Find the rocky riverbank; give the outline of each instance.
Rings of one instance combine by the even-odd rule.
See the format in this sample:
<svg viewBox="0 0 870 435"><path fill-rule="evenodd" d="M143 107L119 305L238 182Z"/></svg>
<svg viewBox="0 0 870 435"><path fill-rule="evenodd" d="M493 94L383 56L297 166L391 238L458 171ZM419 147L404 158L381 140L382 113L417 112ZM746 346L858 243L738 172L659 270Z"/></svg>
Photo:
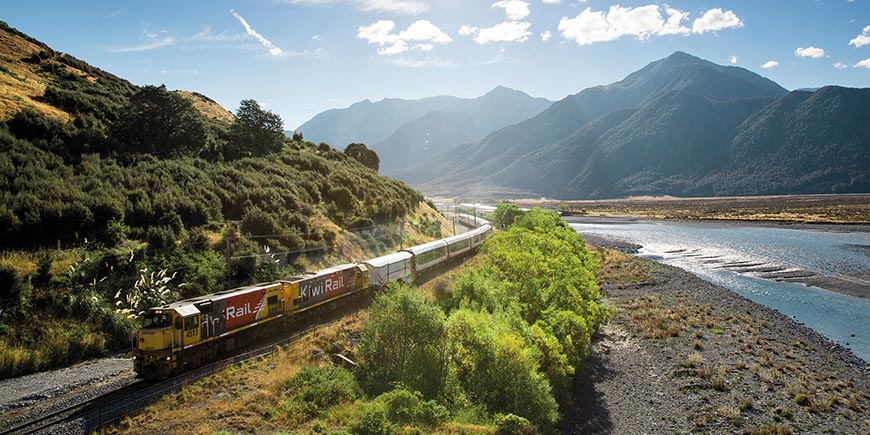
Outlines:
<svg viewBox="0 0 870 435"><path fill-rule="evenodd" d="M821 335L774 310L761 306L724 288L708 283L680 269L608 250L606 264L618 259L618 267L606 267L599 281L608 300L619 308L619 315L594 339L591 354L576 379L574 401L563 404L562 433L616 434L629 433L665 434L684 433L748 433L752 434L809 433L870 434L870 370L865 362ZM637 271L629 281L616 271L628 269Z"/></svg>

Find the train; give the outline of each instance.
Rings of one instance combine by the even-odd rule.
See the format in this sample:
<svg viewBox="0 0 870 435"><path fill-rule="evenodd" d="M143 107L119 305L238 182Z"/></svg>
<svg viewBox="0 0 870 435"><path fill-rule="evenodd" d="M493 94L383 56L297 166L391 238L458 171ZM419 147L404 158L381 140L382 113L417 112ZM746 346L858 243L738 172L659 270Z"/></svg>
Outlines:
<svg viewBox="0 0 870 435"><path fill-rule="evenodd" d="M138 377L149 379L166 378L197 367L244 346L258 338L340 306L343 300L352 303L355 299L395 281L412 282L420 275L443 263L472 252L492 235L492 227L488 221L478 218L473 229L464 233L404 249L394 253L358 262L340 265L295 276L289 279L230 289L148 309L142 319L142 327L136 332L132 355L134 369Z"/></svg>

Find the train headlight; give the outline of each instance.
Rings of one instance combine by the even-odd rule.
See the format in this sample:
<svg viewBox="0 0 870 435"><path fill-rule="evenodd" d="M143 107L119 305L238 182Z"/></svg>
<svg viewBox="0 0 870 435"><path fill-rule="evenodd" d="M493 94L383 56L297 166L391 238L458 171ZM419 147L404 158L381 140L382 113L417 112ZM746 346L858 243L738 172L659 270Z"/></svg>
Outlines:
<svg viewBox="0 0 870 435"><path fill-rule="evenodd" d="M138 358L134 355L132 358L132 360L136 360Z"/></svg>
<svg viewBox="0 0 870 435"><path fill-rule="evenodd" d="M170 361L171 359L170 355L169 357L168 355L166 358L166 361Z"/></svg>

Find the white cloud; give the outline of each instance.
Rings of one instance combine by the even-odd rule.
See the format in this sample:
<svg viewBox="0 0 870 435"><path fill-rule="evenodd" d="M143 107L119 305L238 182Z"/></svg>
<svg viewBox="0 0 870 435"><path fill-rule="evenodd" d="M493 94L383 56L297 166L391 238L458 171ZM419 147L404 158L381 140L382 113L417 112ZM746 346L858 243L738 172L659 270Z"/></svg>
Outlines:
<svg viewBox="0 0 870 435"><path fill-rule="evenodd" d="M416 0L282 0L286 3L316 6L329 5L340 3L346 3L355 4L360 11L373 12L390 13L402 15L417 15L421 13L429 11L430 8L427 2Z"/></svg>
<svg viewBox="0 0 870 435"><path fill-rule="evenodd" d="M320 34L316 34L311 37L312 40L319 41L323 38L322 37Z"/></svg>
<svg viewBox="0 0 870 435"><path fill-rule="evenodd" d="M469 26L462 26L459 33L464 36L475 35L473 40L479 44L486 44L494 42L525 42L532 34L529 30L531 23L523 21L506 21L487 28L480 28Z"/></svg>
<svg viewBox="0 0 870 435"><path fill-rule="evenodd" d="M507 15L510 20L518 21L530 15L529 3L521 0L502 0L492 4L491 7L496 8L504 8Z"/></svg>
<svg viewBox="0 0 870 435"><path fill-rule="evenodd" d="M764 69L770 69L779 66L779 62L772 60L771 60L760 66Z"/></svg>
<svg viewBox="0 0 870 435"><path fill-rule="evenodd" d="M543 3L548 4L558 4L562 1L560 0L542 0ZM585 0L584 0L580 2L585 2Z"/></svg>
<svg viewBox="0 0 870 435"><path fill-rule="evenodd" d="M361 10L365 11L384 12L405 15L416 15L429 11L429 5L425 2L413 0L364 0L359 1Z"/></svg>
<svg viewBox="0 0 870 435"><path fill-rule="evenodd" d="M168 34L168 32L164 30L156 32L153 32L143 29L143 34L146 38L144 42L141 44L133 46L111 48L107 50L111 52L133 52L148 51L167 46L173 45L177 42L175 37Z"/></svg>
<svg viewBox="0 0 870 435"><path fill-rule="evenodd" d="M468 25L462 25L458 31L459 36L467 36L472 35L479 31L479 28L477 27L472 26Z"/></svg>
<svg viewBox="0 0 870 435"><path fill-rule="evenodd" d="M411 50L416 51L430 51L434 48L434 44L446 44L452 42L451 38L439 28L427 20L418 20L402 31L397 34L393 32L396 26L392 20L381 20L366 26L359 27L357 37L370 43L379 45L378 54L383 55L392 55ZM410 41L418 43L411 45L407 44Z"/></svg>
<svg viewBox="0 0 870 435"><path fill-rule="evenodd" d="M551 32L550 31L546 31L542 33L541 32L540 38L541 36L541 40L545 42L550 40L552 36Z"/></svg>
<svg viewBox="0 0 870 435"><path fill-rule="evenodd" d="M870 26L866 26L863 30L861 34L855 37L854 39L850 40L849 45L853 45L856 47L861 47L866 45L870 45Z"/></svg>
<svg viewBox="0 0 870 435"><path fill-rule="evenodd" d="M560 21L558 28L563 37L580 45L585 45L616 40L624 36L633 36L641 40L645 40L655 35L687 34L691 31L681 23L688 18L688 13L669 7L664 8L666 19L658 5L649 5L633 8L614 5L607 12L597 11L587 8L574 18L563 17Z"/></svg>
<svg viewBox="0 0 870 435"><path fill-rule="evenodd" d="M459 65L453 62L440 59L434 59L430 58L422 59L413 59L405 57L392 57L387 59L388 63L405 68L419 69L420 68L457 68Z"/></svg>
<svg viewBox="0 0 870 435"><path fill-rule="evenodd" d="M848 65L844 63L841 62L837 62L833 64L833 67L840 70L847 68L848 68Z"/></svg>
<svg viewBox="0 0 870 435"><path fill-rule="evenodd" d="M230 34L228 30L216 34L212 32L211 28L209 26L205 26L201 31L188 38L187 41L204 42L206 43L211 42L230 42L248 39L247 33L236 33Z"/></svg>
<svg viewBox="0 0 870 435"><path fill-rule="evenodd" d="M730 56L729 61L730 64L734 65L738 63L737 57L735 56Z"/></svg>
<svg viewBox="0 0 870 435"><path fill-rule="evenodd" d="M693 22L692 32L699 34L710 31L714 32L720 30L737 27L743 27L744 25L741 19L732 11L724 11L718 7L707 11L699 18Z"/></svg>
<svg viewBox="0 0 870 435"><path fill-rule="evenodd" d="M270 55L275 56L281 56L283 53L282 49L276 46L256 31L248 24L246 20L233 10L231 10L232 15L242 24L248 34L258 40L264 47L268 49Z"/></svg>
<svg viewBox="0 0 870 435"><path fill-rule="evenodd" d="M797 48L794 52L795 56L805 58L821 58L826 56L825 52L823 49L811 46L809 47L803 47Z"/></svg>
<svg viewBox="0 0 870 435"><path fill-rule="evenodd" d="M870 58L860 61L853 66L855 68L862 67L870 69Z"/></svg>

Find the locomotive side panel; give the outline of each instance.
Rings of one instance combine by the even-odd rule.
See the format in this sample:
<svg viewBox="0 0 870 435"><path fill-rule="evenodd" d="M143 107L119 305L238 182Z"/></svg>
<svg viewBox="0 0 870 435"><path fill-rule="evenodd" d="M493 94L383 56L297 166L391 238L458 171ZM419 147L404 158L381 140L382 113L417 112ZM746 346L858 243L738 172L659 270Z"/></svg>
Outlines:
<svg viewBox="0 0 870 435"><path fill-rule="evenodd" d="M224 317L225 317L226 330L230 331L237 328L251 324L262 318L265 318L267 314L266 307L266 288L232 295L225 299Z"/></svg>
<svg viewBox="0 0 870 435"><path fill-rule="evenodd" d="M305 308L309 307L325 300L326 298L323 276L316 276L298 282L299 288L300 307Z"/></svg>

